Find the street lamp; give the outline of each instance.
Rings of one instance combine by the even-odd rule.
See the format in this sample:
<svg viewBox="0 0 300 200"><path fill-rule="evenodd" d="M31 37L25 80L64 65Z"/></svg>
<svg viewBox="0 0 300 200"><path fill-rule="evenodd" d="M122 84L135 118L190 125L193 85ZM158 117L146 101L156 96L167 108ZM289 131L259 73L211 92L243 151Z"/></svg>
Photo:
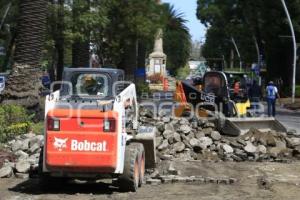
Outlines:
<svg viewBox="0 0 300 200"><path fill-rule="evenodd" d="M281 0L283 6L288 19L292 35L293 39L294 55L293 66L293 70L292 87L292 103L295 103L295 94L296 78L296 69L297 53L297 46L295 34L292 22L290 16L289 12L286 5L285 0Z"/></svg>
<svg viewBox="0 0 300 200"><path fill-rule="evenodd" d="M225 39L225 41L227 41L232 42L232 43L234 47L236 52L239 59L240 71L242 71L242 62L241 55L235 40L234 37L229 38L231 39Z"/></svg>
<svg viewBox="0 0 300 200"><path fill-rule="evenodd" d="M239 58L240 64L240 71L242 71L242 62L240 53L234 38L235 37L231 37L231 40L234 46L236 51Z"/></svg>
<svg viewBox="0 0 300 200"><path fill-rule="evenodd" d="M10 2L7 7L3 17L0 24L0 31L2 27L6 18L9 11L11 9L12 3Z"/></svg>

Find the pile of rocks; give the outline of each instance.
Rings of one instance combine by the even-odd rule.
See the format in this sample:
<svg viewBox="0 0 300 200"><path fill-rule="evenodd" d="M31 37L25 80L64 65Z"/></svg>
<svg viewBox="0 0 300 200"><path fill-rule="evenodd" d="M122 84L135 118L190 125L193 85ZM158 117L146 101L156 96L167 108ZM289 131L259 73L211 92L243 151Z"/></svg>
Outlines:
<svg viewBox="0 0 300 200"><path fill-rule="evenodd" d="M5 153L3 152L2 154L5 158L2 163L2 166L0 166L0 178L5 178L10 177L14 175L19 178L24 178L28 177L29 170L32 169L37 168L41 149L44 143L44 139L43 135L36 135L32 133L18 136L13 140L4 145ZM9 156L5 156L6 155L11 155Z"/></svg>
<svg viewBox="0 0 300 200"><path fill-rule="evenodd" d="M300 154L300 139L295 136L290 136L285 133L276 132L274 131L264 132L254 129L250 129L250 131L243 136L235 137L223 136L217 131L214 124L206 120L192 119L171 117L164 112L160 112L156 118L150 110L145 109L141 109L140 114L140 124L146 126L157 126L156 142L157 154L160 159L165 160L177 159L184 160L191 160L232 161L286 161L299 154Z"/></svg>

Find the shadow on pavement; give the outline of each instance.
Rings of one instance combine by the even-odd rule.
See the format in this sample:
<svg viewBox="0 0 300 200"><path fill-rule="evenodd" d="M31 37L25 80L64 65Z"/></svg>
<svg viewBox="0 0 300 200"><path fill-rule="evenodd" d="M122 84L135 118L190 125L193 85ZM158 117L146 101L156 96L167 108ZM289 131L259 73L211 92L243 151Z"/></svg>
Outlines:
<svg viewBox="0 0 300 200"><path fill-rule="evenodd" d="M102 182L94 182L80 183L76 183L73 181L71 181L67 183L61 184L58 181L57 185L49 185L49 188L43 188L43 189L39 186L39 182L38 179L29 179L11 188L9 188L9 191L26 194L32 195L49 194L66 194L70 195L77 194L100 194L107 195L112 194L115 192L120 192L120 190L116 187L115 187L111 184L106 183Z"/></svg>

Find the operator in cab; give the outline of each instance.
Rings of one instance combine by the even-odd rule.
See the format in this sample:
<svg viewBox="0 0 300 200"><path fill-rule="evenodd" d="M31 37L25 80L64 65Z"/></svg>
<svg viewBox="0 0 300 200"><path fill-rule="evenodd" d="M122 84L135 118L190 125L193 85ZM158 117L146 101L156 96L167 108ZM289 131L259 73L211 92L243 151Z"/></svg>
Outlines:
<svg viewBox="0 0 300 200"><path fill-rule="evenodd" d="M96 78L91 75L85 75L84 79L83 88L85 92L89 95L102 95L103 93L103 85L100 81L96 80Z"/></svg>

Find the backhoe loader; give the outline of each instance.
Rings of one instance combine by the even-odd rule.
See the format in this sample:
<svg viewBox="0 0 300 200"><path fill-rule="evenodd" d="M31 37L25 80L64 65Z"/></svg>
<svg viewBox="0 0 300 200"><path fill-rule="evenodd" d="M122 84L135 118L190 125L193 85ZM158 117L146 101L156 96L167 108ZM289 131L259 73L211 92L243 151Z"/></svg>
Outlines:
<svg viewBox="0 0 300 200"><path fill-rule="evenodd" d="M177 104L175 111L176 116L181 116L186 115L186 113L194 112L195 116L208 118L213 121L214 121L218 129L224 134L234 136L242 135L249 131L250 128L256 128L263 131L273 130L283 132L287 132L286 128L278 121L274 118L264 117L265 116L257 117L250 117L250 102L246 95L237 96L234 99L231 93L227 77L224 72L215 71L205 72L201 86L199 91L199 86L191 84L190 82L182 81L176 83L176 90L174 96L176 102L177 100Z"/></svg>

